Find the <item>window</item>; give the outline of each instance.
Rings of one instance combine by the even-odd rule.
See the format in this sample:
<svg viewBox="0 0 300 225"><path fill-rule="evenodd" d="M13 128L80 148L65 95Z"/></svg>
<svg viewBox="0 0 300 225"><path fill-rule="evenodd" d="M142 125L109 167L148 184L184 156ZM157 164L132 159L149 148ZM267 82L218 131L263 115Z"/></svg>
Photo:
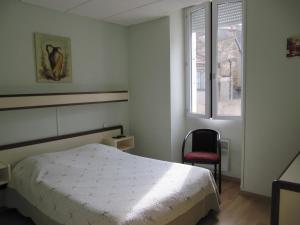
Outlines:
<svg viewBox="0 0 300 225"><path fill-rule="evenodd" d="M241 117L242 113L243 69L243 4L242 0L218 0L205 3L198 6L189 8L186 12L187 24L187 61L188 83L188 108L190 113L198 115L208 118L222 118Z"/></svg>

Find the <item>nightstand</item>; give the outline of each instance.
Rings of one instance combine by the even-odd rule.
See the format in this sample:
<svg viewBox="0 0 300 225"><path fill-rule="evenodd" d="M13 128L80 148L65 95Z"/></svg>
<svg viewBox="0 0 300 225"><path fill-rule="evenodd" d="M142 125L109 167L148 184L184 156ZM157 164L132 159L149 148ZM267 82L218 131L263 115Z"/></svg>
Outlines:
<svg viewBox="0 0 300 225"><path fill-rule="evenodd" d="M10 179L10 165L0 162L0 188L5 188L8 183Z"/></svg>
<svg viewBox="0 0 300 225"><path fill-rule="evenodd" d="M115 147L120 150L122 151L126 151L134 148L134 137L132 136L127 136L123 137L118 137L114 138L114 137L109 138L105 138L103 141L103 144L109 145Z"/></svg>

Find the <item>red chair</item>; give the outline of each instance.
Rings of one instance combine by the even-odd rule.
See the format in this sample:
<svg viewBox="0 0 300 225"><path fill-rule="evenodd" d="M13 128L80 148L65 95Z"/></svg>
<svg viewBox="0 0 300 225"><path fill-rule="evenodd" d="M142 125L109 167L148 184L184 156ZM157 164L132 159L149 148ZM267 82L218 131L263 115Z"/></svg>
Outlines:
<svg viewBox="0 0 300 225"><path fill-rule="evenodd" d="M219 191L221 194L221 151L220 136L219 132L213 130L207 129L196 129L198 130L193 130L188 133L185 138L183 142L182 149L182 163L191 163L193 166L195 163L200 164L214 164L214 178L217 183L217 164L219 169L218 174L218 179ZM185 147L187 139L192 134L192 147L190 152L185 153Z"/></svg>

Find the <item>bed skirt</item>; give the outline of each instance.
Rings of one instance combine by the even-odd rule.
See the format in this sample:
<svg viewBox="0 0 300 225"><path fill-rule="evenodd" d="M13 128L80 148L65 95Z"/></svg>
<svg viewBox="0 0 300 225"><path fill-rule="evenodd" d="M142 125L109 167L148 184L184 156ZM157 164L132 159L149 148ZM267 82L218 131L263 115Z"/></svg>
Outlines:
<svg viewBox="0 0 300 225"><path fill-rule="evenodd" d="M5 192L5 206L8 208L14 208L18 210L23 216L28 217L32 219L36 225L63 225L56 222L43 213L38 209L30 203L22 196L18 192L11 188L7 188ZM215 200L216 196L215 194L208 194L203 200L198 203L192 208L183 214L178 216L176 219L165 225L196 225L199 221L199 220L207 215L212 208L216 210L220 207L218 205L214 205L217 201Z"/></svg>

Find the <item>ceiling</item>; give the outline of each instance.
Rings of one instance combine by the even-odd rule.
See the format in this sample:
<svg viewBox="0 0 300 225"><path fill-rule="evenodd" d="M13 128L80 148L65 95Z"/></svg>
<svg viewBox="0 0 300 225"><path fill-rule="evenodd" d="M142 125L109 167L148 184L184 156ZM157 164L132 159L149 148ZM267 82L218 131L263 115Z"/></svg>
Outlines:
<svg viewBox="0 0 300 225"><path fill-rule="evenodd" d="M114 23L122 25L131 25L140 23L148 21L165 16L169 15L173 11L189 6L199 4L205 0L21 0L22 2L60 11L65 13L69 13Z"/></svg>

